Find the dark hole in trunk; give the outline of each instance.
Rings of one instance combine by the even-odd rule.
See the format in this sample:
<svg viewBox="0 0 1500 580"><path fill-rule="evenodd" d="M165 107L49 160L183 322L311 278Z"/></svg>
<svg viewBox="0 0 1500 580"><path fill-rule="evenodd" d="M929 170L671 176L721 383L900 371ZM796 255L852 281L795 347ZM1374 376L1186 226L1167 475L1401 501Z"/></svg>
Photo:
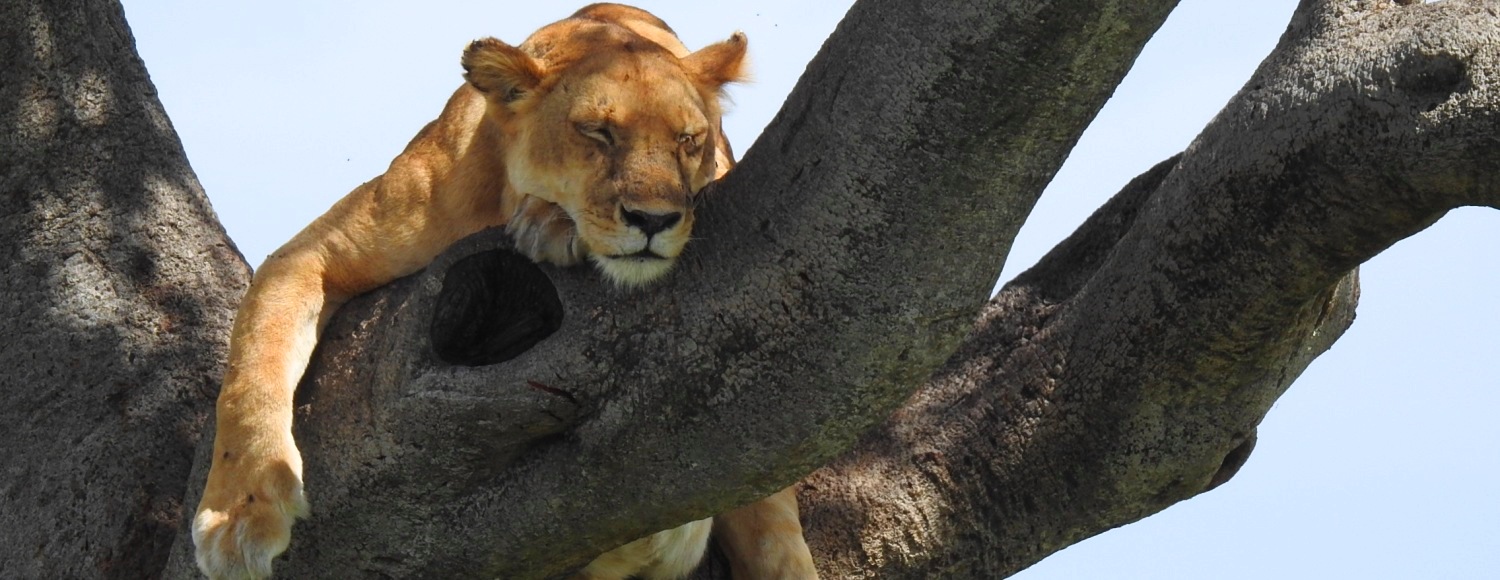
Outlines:
<svg viewBox="0 0 1500 580"><path fill-rule="evenodd" d="M560 327L563 317L563 309L555 287L544 273L526 257L506 250L492 250L464 258L453 265L447 272L436 306L431 327L431 341L438 357L446 363L467 366L492 365L512 359L533 347Z"/></svg>

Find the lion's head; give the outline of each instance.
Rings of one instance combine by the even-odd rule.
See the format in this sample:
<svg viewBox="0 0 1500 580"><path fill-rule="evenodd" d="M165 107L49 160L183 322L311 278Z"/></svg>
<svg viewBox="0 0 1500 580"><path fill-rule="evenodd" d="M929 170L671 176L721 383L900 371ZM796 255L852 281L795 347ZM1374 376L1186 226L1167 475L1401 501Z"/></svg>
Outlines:
<svg viewBox="0 0 1500 580"><path fill-rule="evenodd" d="M583 13L540 30L518 48L491 38L475 41L462 56L468 82L487 97L487 118L500 131L501 159L511 191L522 196L508 226L521 248L535 259L567 264L588 257L614 282L634 286L659 278L669 270L691 236L695 195L726 170L730 160L720 129L720 99L723 86L742 77L747 43L742 33L688 55L665 24L638 10L622 22L618 14L594 15Z"/></svg>

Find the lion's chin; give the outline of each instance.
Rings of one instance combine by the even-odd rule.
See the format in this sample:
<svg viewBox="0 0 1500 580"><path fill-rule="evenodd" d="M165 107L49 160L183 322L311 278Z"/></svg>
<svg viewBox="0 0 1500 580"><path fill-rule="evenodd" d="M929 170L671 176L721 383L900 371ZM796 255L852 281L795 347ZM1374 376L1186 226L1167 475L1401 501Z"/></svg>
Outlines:
<svg viewBox="0 0 1500 580"><path fill-rule="evenodd" d="M610 280L618 286L629 288L641 287L661 278L668 273L675 263L675 259L637 255L618 257L594 255L592 259L598 269Z"/></svg>

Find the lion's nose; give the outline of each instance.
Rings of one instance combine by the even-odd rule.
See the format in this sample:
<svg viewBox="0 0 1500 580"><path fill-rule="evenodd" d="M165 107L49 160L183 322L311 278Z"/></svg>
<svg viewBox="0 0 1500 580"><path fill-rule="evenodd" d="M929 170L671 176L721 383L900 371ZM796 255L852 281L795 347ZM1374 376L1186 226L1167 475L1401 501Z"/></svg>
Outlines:
<svg viewBox="0 0 1500 580"><path fill-rule="evenodd" d="M666 230L674 226L680 221L682 216L682 212L674 212L659 214L627 209L623 211L624 220L627 224L639 228L645 235L650 236Z"/></svg>

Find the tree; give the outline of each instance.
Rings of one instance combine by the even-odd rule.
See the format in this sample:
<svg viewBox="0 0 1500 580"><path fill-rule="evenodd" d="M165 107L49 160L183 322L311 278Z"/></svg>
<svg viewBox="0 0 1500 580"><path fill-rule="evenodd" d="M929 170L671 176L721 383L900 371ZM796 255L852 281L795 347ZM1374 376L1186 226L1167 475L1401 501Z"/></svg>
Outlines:
<svg viewBox="0 0 1500 580"><path fill-rule="evenodd" d="M630 537L744 502L833 461L807 479L803 494L810 539L829 578L867 571L878 577L999 576L1089 535L1131 521L1223 482L1246 457L1265 408L1350 321L1356 265L1460 204L1496 205L1494 87L1496 15L1481 1L1431 4L1305 2L1277 52L1190 150L1139 177L1040 264L1007 286L973 321L1007 246L1039 191L1172 3L994 3L954 7L865 1L855 7L774 123L701 217L706 237L667 288L621 299L584 272L537 270L505 253L503 238L481 235L454 248L424 273L364 298L336 321L303 391L308 480L321 482L316 519L301 525L286 570L301 578L327 562L358 563L368 575L546 575ZM69 534L20 524L58 513L45 503L14 515L21 531L0 562L34 562L39 574L66 576L92 566L69 557L121 544L107 533L55 552ZM123 94L124 80L144 78L136 61L58 73L65 86L19 102L6 119L47 119L36 101L70 102L77 125L92 120L78 95ZM25 6L4 36L43 56L40 30L124 30L116 7ZM521 348L497 335L515 315L498 306L528 299L563 315L557 331L505 364L486 364ZM89 165L7 155L6 190L46 190L15 176L51 176ZM187 405L145 416L200 426L210 386ZM98 136L60 130L42 137L90 151L116 151ZM185 468L144 466L106 441L123 473L162 477ZM5 237L29 253L35 231L58 220L35 211L37 225ZM56 454L22 436L22 470ZM105 117L110 135L140 135L127 122L148 116ZM72 283L33 275L32 294ZM189 569L181 537L168 576ZM225 257L198 267L244 273ZM227 308L193 291L192 297L227 319ZM53 424L33 421L18 433L32 436ZM210 338L197 362L219 360ZM123 41L95 53L130 54ZM16 498L47 493L16 485ZM87 85L103 71L119 82ZM87 397L67 409L101 406ZM184 504L194 505L200 472ZM195 220L216 231L203 209ZM58 360L54 347L34 356Z"/></svg>
<svg viewBox="0 0 1500 580"><path fill-rule="evenodd" d="M0 6L0 94L0 292L1 362L0 456L6 458L0 570L16 578L149 577L163 568L181 520L194 447L202 437L222 367L233 309L248 282L249 269L220 228L135 52L119 6L109 2L12 2Z"/></svg>

